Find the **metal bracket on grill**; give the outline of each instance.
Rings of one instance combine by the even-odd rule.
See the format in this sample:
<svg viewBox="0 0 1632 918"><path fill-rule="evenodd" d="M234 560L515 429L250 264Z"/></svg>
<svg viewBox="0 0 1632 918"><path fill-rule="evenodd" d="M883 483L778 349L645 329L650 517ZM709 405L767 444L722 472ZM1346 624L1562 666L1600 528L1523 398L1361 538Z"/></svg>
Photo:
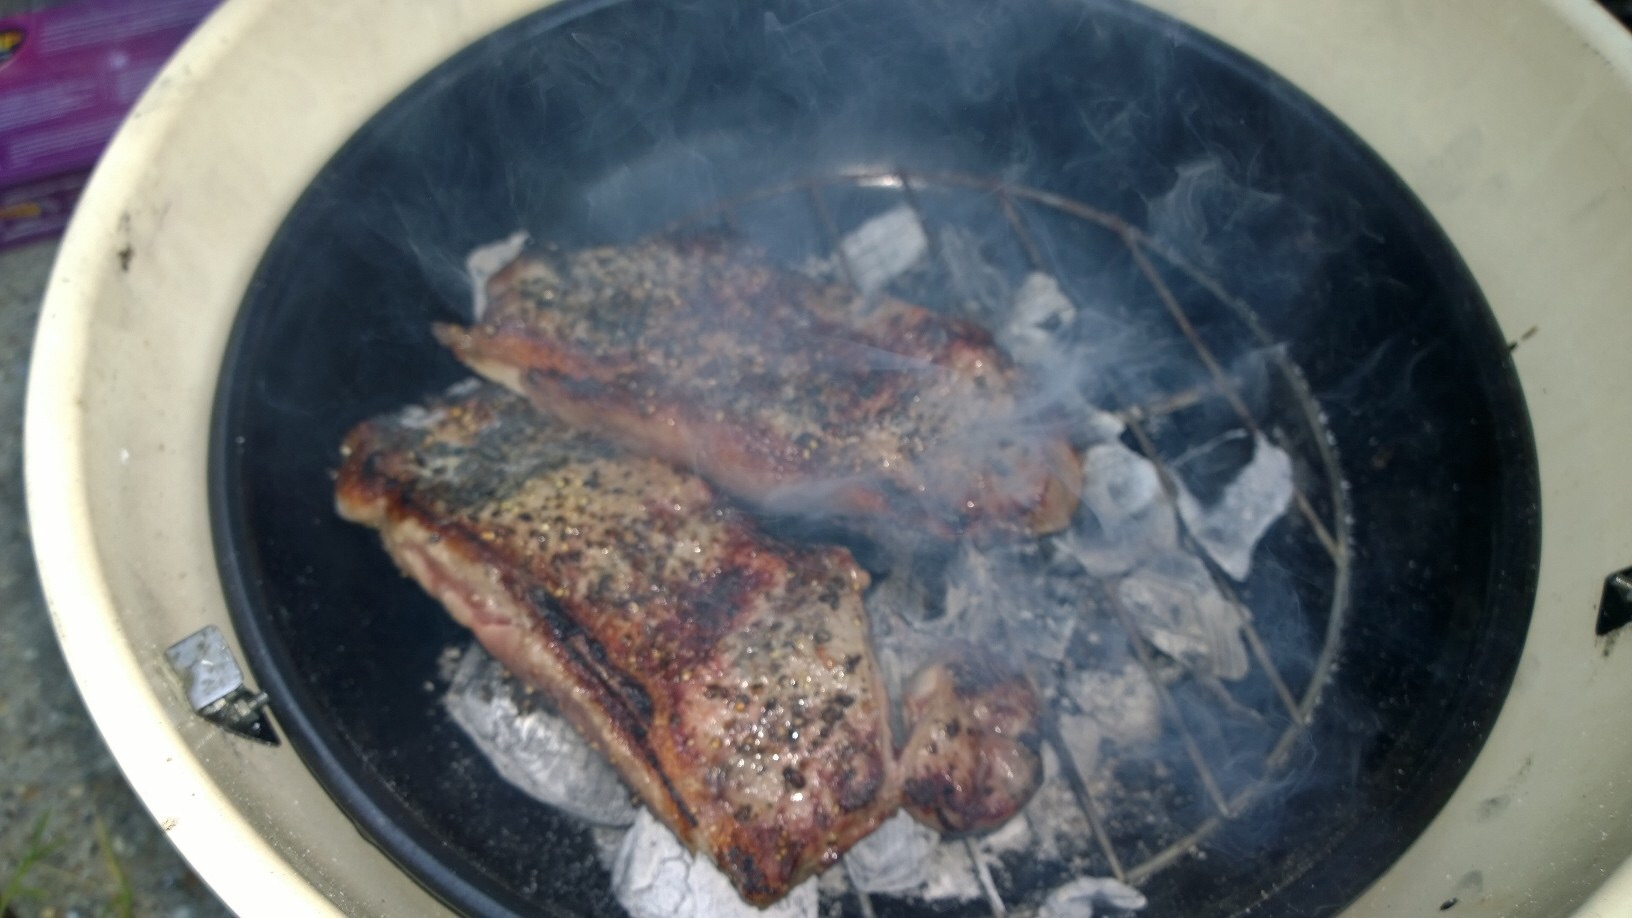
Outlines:
<svg viewBox="0 0 1632 918"><path fill-rule="evenodd" d="M180 676L189 701L196 713L232 733L270 745L278 745L280 740L267 715L268 695L252 690L246 685L242 671L221 631L212 624L169 646L165 655L172 669Z"/></svg>

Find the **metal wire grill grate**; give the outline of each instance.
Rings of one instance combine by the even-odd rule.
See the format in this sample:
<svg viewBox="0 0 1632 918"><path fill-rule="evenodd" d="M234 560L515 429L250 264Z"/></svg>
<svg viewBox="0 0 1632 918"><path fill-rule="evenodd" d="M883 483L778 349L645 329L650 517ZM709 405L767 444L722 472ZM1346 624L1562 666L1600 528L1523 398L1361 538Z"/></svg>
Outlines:
<svg viewBox="0 0 1632 918"><path fill-rule="evenodd" d="M756 225L769 217L782 226L801 221L815 228L808 241L818 257L825 252L840 275L859 288L858 269L842 241L858 221L835 201L858 193L874 197L862 214L905 206L922 231L928 258L944 276L961 269L942 243L942 231L954 224L987 241L1001 237L1023 254L1024 269L1062 278L1082 269L1081 257L1050 223L1061 220L1094 228L1115 238L1196 367L1197 381L1172 390L1153 386L1114 408L1134 448L1154 465L1168 499L1176 499L1180 483L1171 444L1165 447L1154 429L1199 406L1222 405L1240 427L1297 457L1290 516L1281 524L1292 540L1316 547L1319 585L1304 593L1323 600L1316 640L1299 680L1286 678L1281 660L1288 654L1255 623L1253 600L1209 559L1211 580L1234 607L1248 611L1239 622L1255 675L1268 684L1273 710L1252 710L1252 715L1283 725L1259 764L1257 780L1230 787L1219 775L1217 737L1203 738L1185 715L1160 651L1145 637L1114 590L1103 579L1086 602L1108 610L1160 701L1162 718L1204 800L1190 815L1169 814L1165 842L1153 848L1120 843L1113 825L1130 801L1103 798L1050 717L1045 739L1060 764L1060 776L1086 819L1095 853L1069 865L1138 886L1194 851L1227 821L1238 817L1269 790L1313 716L1337 650L1348 593L1349 559L1344 493L1336 457L1317 405L1295 364L1262 327L1252 309L1168 246L1113 214L1043 191L967 175L889 170L857 172L768 188L686 219L682 226L717 222L759 241ZM1232 330L1225 345L1266 354L1280 394L1271 417L1249 402L1229 368L1240 353L1222 352L1207 332L1220 326L1222 315ZM961 844L991 915L1005 916L1021 897L1034 907L1038 890L1018 881L1005 890L1004 870L974 838ZM925 200L933 196L978 205L953 208L960 216L938 217ZM847 871L853 904L868 918L879 912ZM1224 707L1251 708L1218 682L1207 687ZM1194 535L1181 527L1180 542L1198 558L1208 559Z"/></svg>

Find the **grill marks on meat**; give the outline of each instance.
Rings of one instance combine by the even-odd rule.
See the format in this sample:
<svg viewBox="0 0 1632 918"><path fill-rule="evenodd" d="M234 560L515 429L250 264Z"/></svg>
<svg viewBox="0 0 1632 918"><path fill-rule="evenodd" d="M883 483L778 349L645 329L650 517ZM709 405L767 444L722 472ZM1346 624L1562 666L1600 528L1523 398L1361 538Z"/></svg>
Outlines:
<svg viewBox="0 0 1632 918"><path fill-rule="evenodd" d="M646 453L695 469L719 487L774 513L830 516L876 537L927 532L942 538L993 529L1045 532L1064 528L1077 503L1078 459L1066 441L1045 425L1023 419L1015 370L984 329L887 297L868 306L851 290L776 268L758 251L722 236L661 238L630 247L525 254L488 282L486 312L473 327L438 326L437 335L467 366L531 399L540 410Z"/></svg>
<svg viewBox="0 0 1632 918"><path fill-rule="evenodd" d="M706 483L657 460L624 456L608 445L538 416L523 400L495 387L468 384L428 404L364 423L347 435L336 487L340 515L378 529L390 554L512 671L546 692L581 733L602 750L643 802L691 848L708 853L750 903L768 904L872 831L897 805L885 698L859 596L868 579L843 548L787 545L766 536L737 511L718 504Z"/></svg>

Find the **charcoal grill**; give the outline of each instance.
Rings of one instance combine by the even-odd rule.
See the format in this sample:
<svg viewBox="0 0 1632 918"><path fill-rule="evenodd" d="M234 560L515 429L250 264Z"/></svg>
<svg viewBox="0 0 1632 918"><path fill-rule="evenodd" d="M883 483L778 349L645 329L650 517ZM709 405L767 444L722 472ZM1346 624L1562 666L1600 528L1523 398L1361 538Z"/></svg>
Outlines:
<svg viewBox="0 0 1632 918"><path fill-rule="evenodd" d="M933 4L867 8L789 33L732 7L608 4L553 8L447 63L444 77L404 94L335 157L292 211L256 273L224 365L217 417L216 533L238 634L293 741L352 815L405 867L459 907L603 909L607 882L578 823L530 810L471 756L436 705L436 658L464 636L385 559L369 534L333 520L327 473L345 428L466 375L426 334L432 319L462 319L469 296L463 252L521 228L565 248L720 222L791 266L827 260L847 281L881 252L841 242L870 221L903 207L935 252L887 288L932 308L953 309L970 296L956 276L975 262L1001 277L1042 271L1113 329L1119 346L1103 348L1088 328L1062 369L1087 373L1085 398L1123 417L1132 447L1163 463L1235 428L1266 435L1296 456L1300 495L1258 578L1243 584L1253 665L1239 713L1188 680L1174 680L1103 582L1073 582L1082 617L1104 621L1111 652L1124 640L1162 699L1169 743L1112 757L1105 774L1084 774L1061 742L1055 753L1090 831L1058 859L967 848L990 910L1036 906L1052 885L1081 874L1140 880L1157 910L1195 915L1343 900L1365 873L1349 860L1390 859L1465 768L1511 670L1526 607L1534 520L1523 408L1505 365L1505 349L1456 257L1402 188L1337 126L1266 73L1121 4L1093 5L1085 23L1044 2L984 23L1004 40L977 39L953 19L904 41L894 38L950 10ZM1084 95L1126 100L1135 118L1145 96L1172 95L1176 111L1269 113L1151 119L1117 143L1071 132L1069 112ZM567 884L541 872L532 838L548 837L582 868ZM1413 445L1374 469L1336 458L1348 441L1384 450L1404 431ZM989 98L982 83L944 98L936 85L972 60L992 69ZM855 74L812 81L800 53L839 54ZM1149 201L1174 201L1170 245L1119 214L1164 219ZM648 66L611 83L594 75L609 49ZM1362 583L1353 582L1349 483L1368 556ZM1288 809L1324 792L1355 797L1311 821ZM1315 717L1340 647L1346 647L1345 678ZM1396 792L1376 779L1394 761L1417 772ZM924 138L957 137L972 124L993 137L927 149ZM1382 494L1414 499L1412 518L1388 520ZM1346 314L1348 355L1330 347L1331 313ZM1386 365L1415 375L1399 395L1375 375ZM1190 51L1151 65L1147 49L1167 38ZM1220 242L1186 232L1217 221L1239 228ZM521 153L515 142L555 129L561 141ZM1257 188L1223 174L1256 158ZM1426 534L1471 545L1436 558ZM1386 832L1367 840L1361 825L1384 811ZM1361 596L1361 628L1347 628L1343 609ZM438 758L403 754L434 736ZM849 164L881 158L905 161L885 171ZM1077 648L1071 666L1092 668L1093 648ZM1463 419L1454 439L1438 432L1447 416ZM1389 617L1385 598L1420 612ZM761 24L765 41L735 40ZM1258 375L1250 393L1231 373Z"/></svg>
<svg viewBox="0 0 1632 918"><path fill-rule="evenodd" d="M1222 687L1188 678L1143 638L1112 592L1085 582L1085 627L1123 650L1157 689L1164 740L1147 756L1111 757L1082 769L1056 733L1049 738L1085 832L1056 862L963 842L980 897L929 907L847 890L837 874L825 909L863 914L1019 914L1075 874L1111 876L1142 886L1156 914L1329 914L1360 900L1502 914L1523 882L1561 890L1533 901L1535 915L1595 888L1591 870L1551 873L1498 847L1483 855L1446 846L1468 818L1526 820L1553 839L1568 834L1559 821L1518 805L1540 748L1501 730L1485 744L1516 669L1517 715L1534 729L1534 683L1548 677L1520 665L1520 653L1564 654L1559 638L1524 641L1534 599L1560 609L1556 574L1535 594L1539 499L1569 501L1538 474L1510 350L1538 348L1524 305L1498 280L1514 244L1488 226L1474 231L1418 148L1382 127L1378 108L1308 65L1295 38L1318 27L1292 14L1227 23L1205 4L1177 9L1316 89L1390 164L1316 104L1263 68L1200 34L1127 2L1035 5L1068 25L1034 32L999 13L987 40L929 28L918 34L861 3L807 19L793 6L747 13L725 4L560 3L482 39L385 104L451 46L483 35L523 10L449 11L433 41L422 13L372 10L397 62L386 83L288 168L297 178L255 181L279 171L256 156L149 195L105 177L69 242L43 328L41 373L65 374L58 386L35 384L31 411L30 484L47 586L59 615L128 620L125 644L108 645L63 629L75 672L120 671L156 691L123 719L86 690L115 751L175 738L183 752L160 763L119 753L176 840L231 903L332 901L344 910L399 914L438 900L466 912L600 911L611 905L581 826L532 804L495 777L437 706L442 651L462 643L459 633L416 589L398 579L367 533L346 529L328 510L326 469L350 422L432 391L461 374L427 342L426 322L457 318L466 299L462 254L521 227L567 246L626 240L678 224L722 223L796 265L804 256L847 272L838 241L868 218L904 206L930 240L929 254L893 291L936 308L962 309L950 229L976 241L1001 271L1043 271L1081 306L1109 305L1160 373L1107 370L1086 393L1127 425L1126 444L1157 463L1169 491L1191 472L1182 458L1221 432L1260 434L1293 456L1297 490L1243 583L1212 570L1217 586L1248 612L1249 676ZM190 631L180 621L226 623L289 743L282 748L240 746L195 716L156 653ZM887 92L883 102L843 106L836 90L789 80L827 46L804 41L859 28L867 48L857 80L903 72L918 94L936 73L967 80L955 105ZM160 85L109 162L141 162L156 151L202 150L206 132ZM1036 83L1009 82L998 100L1034 113L1062 93L1083 92L1090 131L991 122L998 46L1022 51ZM217 258L206 234L159 231L194 210L256 214L247 255ZM748 92L750 144L698 93L768 64L746 46L787 60ZM153 362L188 333L155 307L160 289L214 305L202 312L200 347ZM248 2L227 7L196 46L256 33L267 13ZM1192 163L1222 162L1224 180L1163 211ZM205 839L231 838L271 867L247 880ZM1354 13L1361 26L1398 28L1403 15L1435 36L1436 13ZM604 68L610 48L660 61L655 76ZM1152 52L1165 69L1154 87L1117 68ZM483 127L516 117L530 157ZM1496 22L1581 22L1503 6ZM206 793L194 805L158 789L180 777ZM161 378L122 390L110 381L128 365ZM238 63L214 61L222 86L251 78ZM1142 92L1154 116L1108 112ZM791 110L844 129L800 130ZM1588 584L1594 602L1610 559L1583 552L1601 568ZM1615 864L1618 841L1579 856ZM72 426L44 425L54 399ZM176 494L189 494L191 511L165 512ZM1103 662L1076 647L1073 666ZM1393 113L1420 129L1418 108Z"/></svg>

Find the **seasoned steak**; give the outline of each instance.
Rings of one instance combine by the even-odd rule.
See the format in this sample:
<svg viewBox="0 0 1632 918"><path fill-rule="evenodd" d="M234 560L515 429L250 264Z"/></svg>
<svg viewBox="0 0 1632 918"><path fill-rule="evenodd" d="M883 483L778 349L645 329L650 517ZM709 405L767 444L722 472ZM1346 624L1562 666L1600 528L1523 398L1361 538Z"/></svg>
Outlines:
<svg viewBox="0 0 1632 918"><path fill-rule="evenodd" d="M710 856L748 902L764 905L830 864L897 808L886 700L868 638L860 592L869 580L842 547L793 546L767 536L738 511L719 503L703 480L655 459L633 457L543 417L507 390L472 382L439 398L360 425L346 437L336 490L340 515L378 529L391 556L511 670L540 689L609 760L647 807L687 845Z"/></svg>
<svg viewBox="0 0 1632 918"><path fill-rule="evenodd" d="M886 541L999 530L1049 532L1065 527L1076 505L1080 469L1075 453L1055 429L1024 411L1017 371L983 328L887 297L866 300L847 287L819 282L775 266L759 251L726 236L664 237L629 247L524 254L487 282L484 313L469 327L438 325L436 336L476 372L530 398L538 409L632 448L696 470L720 488L775 514L826 516Z"/></svg>

